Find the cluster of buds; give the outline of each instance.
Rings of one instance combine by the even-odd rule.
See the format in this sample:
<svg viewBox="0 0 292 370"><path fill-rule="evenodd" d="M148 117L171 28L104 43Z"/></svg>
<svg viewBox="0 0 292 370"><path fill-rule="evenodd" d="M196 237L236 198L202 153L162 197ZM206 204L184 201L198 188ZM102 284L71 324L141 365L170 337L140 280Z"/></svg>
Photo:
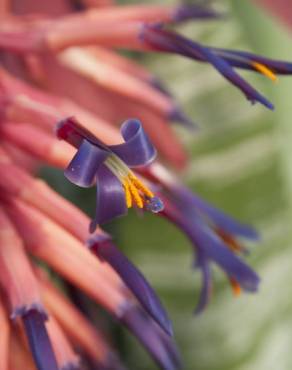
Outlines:
<svg viewBox="0 0 292 370"><path fill-rule="evenodd" d="M175 121L191 128L193 123L184 115L173 97L157 78L141 66L117 53L114 48L173 53L202 62L208 62L228 80L242 91L251 102L259 102L271 109L273 105L236 73L235 68L253 70L275 80L277 74L292 74L292 64L268 59L250 53L207 47L166 28L183 21L220 18L219 14L211 9L195 5L184 6L138 5L118 6L108 1L84 0L78 2L67 0L35 1L6 1L1 8L0 43L1 52L0 83L0 276L1 370L15 369L63 370L87 368L115 370L124 368L117 354L101 329L91 323L89 315L76 291L82 291L133 333L162 369L173 370L181 366L169 318L159 299L142 274L115 245L110 235L101 229L100 225L126 213L132 207L157 214L175 224L189 239L193 247L195 259L194 267L202 272L202 288L196 312L201 312L209 301L212 288L211 263L217 264L227 276L236 294L243 290L253 292L258 289L259 277L238 254L246 252L238 238L257 239L257 234L251 227L242 224L215 208L186 188L161 162L180 168L186 164L187 156L168 122ZM65 171L65 177L80 187L97 186L96 211L92 221L80 210L53 190L35 175L42 163ZM73 301L68 293L68 283L77 295ZM160 156L154 163L156 148ZM120 131L115 127L125 120Z"/></svg>

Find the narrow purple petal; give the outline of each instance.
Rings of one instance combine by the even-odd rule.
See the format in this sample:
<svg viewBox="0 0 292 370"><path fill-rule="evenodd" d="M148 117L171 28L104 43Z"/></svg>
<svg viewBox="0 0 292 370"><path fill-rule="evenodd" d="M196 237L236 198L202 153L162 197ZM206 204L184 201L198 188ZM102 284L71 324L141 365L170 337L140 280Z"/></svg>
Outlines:
<svg viewBox="0 0 292 370"><path fill-rule="evenodd" d="M123 123L121 129L121 133L125 141L125 143L108 147L129 166L132 167L146 165L153 161L156 155L156 151L149 139L142 126L139 120L134 119L130 119Z"/></svg>
<svg viewBox="0 0 292 370"><path fill-rule="evenodd" d="M210 218L210 220L214 223L216 227L223 229L225 232L238 236L247 238L253 240L258 240L259 236L256 230L250 226L239 222L234 219L215 207L211 205L196 194L192 192L188 189L182 185L176 186L174 185L170 187L173 194L176 198L178 200L178 204L184 208L186 213L191 217L193 208L198 210Z"/></svg>
<svg viewBox="0 0 292 370"><path fill-rule="evenodd" d="M244 69L252 70L256 70L252 65L253 62L261 63L269 68L277 74L284 75L292 74L292 63L268 58L248 52L244 51L234 50L215 48L210 48L213 52L221 57L233 66L238 67Z"/></svg>
<svg viewBox="0 0 292 370"><path fill-rule="evenodd" d="M101 166L97 173L97 183L96 213L95 217L90 226L90 233L94 232L98 224L101 224L109 221L119 216L123 215L127 213L127 208L125 199L125 195L122 184L105 166Z"/></svg>
<svg viewBox="0 0 292 370"><path fill-rule="evenodd" d="M173 16L173 21L177 23L182 22L193 19L200 20L206 20L223 17L222 16L222 15L214 10L208 7L202 5L196 4L186 4L182 5L179 5L176 9Z"/></svg>
<svg viewBox="0 0 292 370"><path fill-rule="evenodd" d="M273 110L273 105L268 100L249 84L239 75L234 71L230 64L216 54L212 52L212 50L196 42L170 31L165 30L160 26L151 26L147 25L142 29L140 37L141 41L146 43L154 49L154 50L179 54L195 60L209 62L221 74L230 82L235 86L239 88L252 103L259 102L268 108Z"/></svg>
<svg viewBox="0 0 292 370"><path fill-rule="evenodd" d="M195 309L195 314L198 314L202 312L207 306L210 300L211 295L212 291L212 281L211 270L209 265L209 261L205 258L203 254L199 257L200 253L201 252L197 251L197 256L198 254L197 260L196 267L200 269L202 274L202 285L198 303Z"/></svg>
<svg viewBox="0 0 292 370"><path fill-rule="evenodd" d="M90 142L86 140L83 140L77 152L71 161L64 173L66 178L71 182L81 187L88 187L92 186L95 181L97 172L99 168L105 160L109 154L109 152L102 149L98 146L94 145Z"/></svg>
<svg viewBox="0 0 292 370"><path fill-rule="evenodd" d="M58 370L57 364L50 340L45 326L45 319L42 313L41 313L36 310L31 310L22 316L22 318L29 344L36 366L38 370Z"/></svg>
<svg viewBox="0 0 292 370"><path fill-rule="evenodd" d="M200 249L203 254L221 267L228 275L236 280L244 290L252 292L257 291L260 280L257 274L244 262L237 256L232 253L228 248L214 232L201 222L196 220L197 221L191 223L191 225L185 224L184 229L196 248Z"/></svg>
<svg viewBox="0 0 292 370"><path fill-rule="evenodd" d="M140 342L160 367L165 370L175 370L180 368L180 361L178 352L173 340L162 331L142 310L134 306L132 306L127 308L120 320L132 333Z"/></svg>
<svg viewBox="0 0 292 370"><path fill-rule="evenodd" d="M134 295L144 308L168 335L173 335L172 326L167 314L155 292L139 270L128 259L110 240L100 240L99 236L95 235L89 239L87 243L90 249L94 251L101 261L107 261L122 279L127 287L131 290Z"/></svg>

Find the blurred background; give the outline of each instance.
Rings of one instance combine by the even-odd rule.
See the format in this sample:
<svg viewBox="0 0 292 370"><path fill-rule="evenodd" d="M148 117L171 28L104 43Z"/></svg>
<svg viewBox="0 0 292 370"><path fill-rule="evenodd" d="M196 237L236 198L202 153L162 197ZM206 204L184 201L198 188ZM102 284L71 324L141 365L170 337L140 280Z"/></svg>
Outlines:
<svg viewBox="0 0 292 370"><path fill-rule="evenodd" d="M176 339L181 352L185 370L292 370L292 233L291 229L292 171L292 78L282 78L275 84L263 77L248 73L243 74L277 106L273 113L258 105L252 107L236 89L230 86L210 66L189 61L174 56L150 54L146 55L132 54L166 83L191 117L199 124L199 129L193 135L177 127L178 133L188 150L190 158L188 167L177 175L194 190L206 199L238 219L255 226L261 234L261 242L249 246L252 252L248 260L261 276L262 283L258 294L233 297L229 284L222 272L214 268L215 281L212 301L206 311L198 317L193 315L201 282L199 272L191 270L191 249L188 241L171 225L153 215L138 216L132 211L129 216L111 223L108 227L119 245L147 277L159 294L173 321ZM193 22L179 29L188 36L212 46L250 50L270 57L292 60L292 35L280 23L246 0L219 1L213 3L228 15L224 19L214 22ZM135 340L122 330L113 332L113 340L117 342L129 367L136 370L150 370L156 368ZM95 192L82 191L64 181L61 172L44 169L42 173L56 189L91 214L94 212Z"/></svg>

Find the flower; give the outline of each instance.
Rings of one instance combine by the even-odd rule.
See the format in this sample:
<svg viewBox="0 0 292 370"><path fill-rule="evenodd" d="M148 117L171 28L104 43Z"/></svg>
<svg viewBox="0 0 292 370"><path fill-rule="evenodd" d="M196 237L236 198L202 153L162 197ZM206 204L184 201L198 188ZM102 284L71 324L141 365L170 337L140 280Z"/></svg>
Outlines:
<svg viewBox="0 0 292 370"><path fill-rule="evenodd" d="M76 291L81 291L108 312L113 319L131 331L162 369L175 370L181 365L173 337L172 326L165 309L153 289L142 274L114 243L110 235L98 225L126 213L131 206L158 213L176 224L193 243L197 266L202 270L203 284L198 311L207 305L212 285L210 262L218 264L229 277L236 292L240 289L255 291L259 282L258 275L236 255L244 250L236 237L256 238L256 234L250 227L240 224L207 203L177 182L158 162L150 165L155 156L155 146L166 163L182 168L188 160L185 151L169 123L173 121L192 127L191 120L185 115L173 96L157 77L135 62L115 52L112 48L121 47L136 50L169 52L212 64L224 76L243 91L251 102L258 101L270 108L272 104L237 74L233 68L251 69L275 80L275 74L291 74L291 64L267 59L250 53L207 47L166 29L165 25L177 24L184 21L220 18L220 14L207 7L192 5L169 6L145 5L109 6L110 0L97 0L92 3L105 6L93 8L84 0L78 10L76 2L34 1L11 4L11 13L2 14L0 29L1 64L0 73L0 284L1 364L2 368L51 370L79 369L83 360L88 362L95 368L118 370L123 368L121 359L100 328L92 323L92 317ZM91 226L92 236L88 235L89 218L73 204L62 197L36 176L36 171L44 164L62 169L70 181L82 187L97 186L97 211ZM125 122L122 127L123 144L115 124L129 117L138 117ZM58 141L54 133L55 122L60 122L56 133L64 141ZM27 344L21 333L25 333L30 352L26 350Z"/></svg>
<svg viewBox="0 0 292 370"><path fill-rule="evenodd" d="M242 224L211 205L180 183L172 174L159 164L155 163L144 171L145 176L151 179L154 185L159 184L161 188L159 195L163 200L165 207L161 214L176 225L188 238L192 242L194 253L194 262L193 266L200 269L202 274L202 287L197 307L195 312L199 313L206 307L210 299L212 288L212 276L210 268L210 262L216 263L225 273L228 277L236 295L240 293L241 289L248 292L256 292L259 286L260 280L258 276L243 260L238 257L238 254L246 254L247 251L237 239L238 237L252 240L258 240L258 235L256 231L248 225Z"/></svg>
<svg viewBox="0 0 292 370"><path fill-rule="evenodd" d="M97 188L97 202L96 215L90 226L90 231L93 232L98 224L104 223L118 216L126 214L127 209L135 205L139 208L148 210L155 213L160 212L163 208L163 204L159 198L154 196L153 192L147 188L143 182L131 171L129 167L145 166L155 159L156 152L143 129L140 122L136 120L128 120L122 125L121 132L126 143L112 146L107 146L95 137L89 132L83 129L72 117L61 121L58 125L56 131L58 137L63 139L79 149L65 171L65 176L72 182L77 185L84 187L90 187L96 180Z"/></svg>

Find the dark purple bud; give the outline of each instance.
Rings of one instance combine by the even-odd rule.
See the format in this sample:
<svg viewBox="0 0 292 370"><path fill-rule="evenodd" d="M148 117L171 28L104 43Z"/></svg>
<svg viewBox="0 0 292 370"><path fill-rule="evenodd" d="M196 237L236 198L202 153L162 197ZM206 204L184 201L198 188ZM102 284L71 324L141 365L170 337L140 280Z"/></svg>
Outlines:
<svg viewBox="0 0 292 370"><path fill-rule="evenodd" d="M87 243L90 249L98 256L101 261L105 261L114 269L144 308L168 335L173 335L172 326L167 314L155 292L142 274L122 252L112 243L110 239L99 235L95 235L87 241Z"/></svg>
<svg viewBox="0 0 292 370"><path fill-rule="evenodd" d="M140 342L161 368L165 370L175 370L180 368L180 360L178 351L172 338L166 335L155 322L148 317L144 311L135 306L127 306L124 310L120 318L120 320Z"/></svg>
<svg viewBox="0 0 292 370"><path fill-rule="evenodd" d="M22 319L29 344L36 366L38 370L58 370L58 368L56 360L49 337L46 329L45 322L46 318L44 317L43 313L33 309L25 313L22 317Z"/></svg>

